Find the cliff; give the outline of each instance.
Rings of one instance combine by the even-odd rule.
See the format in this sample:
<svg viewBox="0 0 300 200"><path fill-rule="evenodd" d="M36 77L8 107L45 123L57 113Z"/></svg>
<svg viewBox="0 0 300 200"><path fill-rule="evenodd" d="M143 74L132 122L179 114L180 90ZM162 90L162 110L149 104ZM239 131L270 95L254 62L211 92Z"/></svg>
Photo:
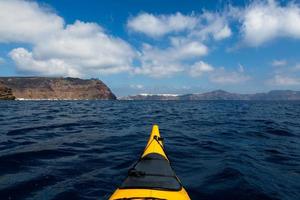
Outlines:
<svg viewBox="0 0 300 200"><path fill-rule="evenodd" d="M93 79L88 80L76 78L61 78L39 77L0 77L0 80L6 87L11 88L13 95L18 99L59 99L70 100L74 99L81 100L89 99L91 100L102 99L107 100L112 99L116 99L115 95L111 91L102 81Z"/></svg>
<svg viewBox="0 0 300 200"><path fill-rule="evenodd" d="M15 96L13 96L12 91L12 89L7 87L8 86L4 85L4 83L0 81L0 100L14 100L15 98Z"/></svg>
<svg viewBox="0 0 300 200"><path fill-rule="evenodd" d="M215 91L197 94L189 94L179 95L171 94L173 95L163 94L142 94L125 97L119 98L122 100L266 100L264 101L273 100L300 100L300 91L284 90L274 90L267 93L244 94L235 93L231 93L226 91L220 90L215 90Z"/></svg>

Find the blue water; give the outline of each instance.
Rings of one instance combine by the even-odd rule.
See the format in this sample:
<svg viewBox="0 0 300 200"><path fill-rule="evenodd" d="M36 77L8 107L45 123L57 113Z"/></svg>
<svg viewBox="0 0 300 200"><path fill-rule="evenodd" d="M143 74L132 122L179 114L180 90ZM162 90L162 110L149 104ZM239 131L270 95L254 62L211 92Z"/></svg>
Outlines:
<svg viewBox="0 0 300 200"><path fill-rule="evenodd" d="M1 101L0 106L0 199L106 199L124 179L131 164L136 161L144 147L148 138L152 124L157 123L165 140L165 148L175 171L192 198L208 200L221 199L300 199L300 102L242 102L227 101L223 102L169 101L37 101L27 102L21 101L9 102Z"/></svg>

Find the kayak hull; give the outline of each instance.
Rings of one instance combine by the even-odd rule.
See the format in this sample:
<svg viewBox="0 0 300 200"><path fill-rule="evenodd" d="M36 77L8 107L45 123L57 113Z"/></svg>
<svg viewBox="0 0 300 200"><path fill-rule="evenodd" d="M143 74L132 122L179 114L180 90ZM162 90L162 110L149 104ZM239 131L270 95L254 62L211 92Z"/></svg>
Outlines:
<svg viewBox="0 0 300 200"><path fill-rule="evenodd" d="M149 189L117 189L111 197L110 200L115 200L129 198L134 198L138 199L138 198L142 199L147 198L161 199L182 200L188 200L190 199L187 193L183 187L180 191L164 191Z"/></svg>
<svg viewBox="0 0 300 200"><path fill-rule="evenodd" d="M189 196L171 167L170 162L164 150L163 144L163 140L160 135L158 126L154 125L150 136L147 144L140 158L134 166L128 171L128 176L119 188L112 195L109 200L134 199L155 199L160 200L164 199L185 200L190 200Z"/></svg>

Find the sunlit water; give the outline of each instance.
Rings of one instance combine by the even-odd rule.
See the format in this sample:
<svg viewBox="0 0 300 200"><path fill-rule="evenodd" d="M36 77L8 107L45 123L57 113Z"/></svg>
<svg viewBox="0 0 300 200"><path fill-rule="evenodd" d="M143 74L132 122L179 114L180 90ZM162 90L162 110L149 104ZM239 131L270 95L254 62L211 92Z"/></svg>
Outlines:
<svg viewBox="0 0 300 200"><path fill-rule="evenodd" d="M19 101L11 102L1 101L0 106L0 199L106 199L124 179L131 164L137 160L147 141L152 125L156 122L160 127L161 133L165 140L165 148L176 173L193 199L300 199L300 102L254 102L242 101L238 102L230 101L219 102L175 101L37 101L27 102Z"/></svg>

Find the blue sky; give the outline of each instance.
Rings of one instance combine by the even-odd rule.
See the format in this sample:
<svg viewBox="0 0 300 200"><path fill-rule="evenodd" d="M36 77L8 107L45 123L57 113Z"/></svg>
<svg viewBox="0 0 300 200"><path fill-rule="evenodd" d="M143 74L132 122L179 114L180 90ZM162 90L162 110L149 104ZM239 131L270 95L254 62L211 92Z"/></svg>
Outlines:
<svg viewBox="0 0 300 200"><path fill-rule="evenodd" d="M300 1L277 1L273 0L263 1L171 1L145 0L137 1L129 0L107 1L91 0L87 1L55 0L28 1L18 0L4 1L0 2L0 76L70 76L84 78L98 78L102 80L119 96L141 93L198 93L218 89L244 93L262 92L274 89L300 89Z"/></svg>

